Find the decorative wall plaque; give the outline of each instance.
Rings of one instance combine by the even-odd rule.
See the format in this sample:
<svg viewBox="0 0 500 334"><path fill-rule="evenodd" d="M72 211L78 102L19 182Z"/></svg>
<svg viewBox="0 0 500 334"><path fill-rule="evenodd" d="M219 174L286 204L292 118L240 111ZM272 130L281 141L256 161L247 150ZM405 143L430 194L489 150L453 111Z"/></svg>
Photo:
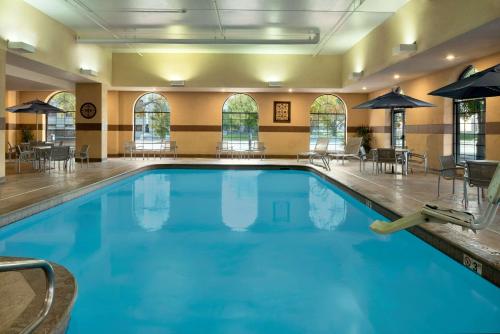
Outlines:
<svg viewBox="0 0 500 334"><path fill-rule="evenodd" d="M82 105L80 108L80 113L82 116L83 117L87 119L92 119L96 114L96 106L92 103L88 102L83 104Z"/></svg>
<svg viewBox="0 0 500 334"><path fill-rule="evenodd" d="M274 101L273 121L276 122L290 123L291 119L291 102L289 101Z"/></svg>

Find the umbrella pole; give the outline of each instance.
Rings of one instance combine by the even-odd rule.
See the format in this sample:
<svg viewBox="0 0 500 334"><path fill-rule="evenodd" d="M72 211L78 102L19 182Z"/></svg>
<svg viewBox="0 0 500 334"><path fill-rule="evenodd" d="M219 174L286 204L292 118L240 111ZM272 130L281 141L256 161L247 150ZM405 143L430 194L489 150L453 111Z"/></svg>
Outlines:
<svg viewBox="0 0 500 334"><path fill-rule="evenodd" d="M38 113L35 114L36 120L36 140L38 143Z"/></svg>

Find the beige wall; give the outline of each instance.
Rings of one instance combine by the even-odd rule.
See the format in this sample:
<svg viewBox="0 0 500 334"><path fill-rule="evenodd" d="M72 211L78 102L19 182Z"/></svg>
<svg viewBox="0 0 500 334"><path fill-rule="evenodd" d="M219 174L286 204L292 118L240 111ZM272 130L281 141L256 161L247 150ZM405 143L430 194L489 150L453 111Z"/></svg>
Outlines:
<svg viewBox="0 0 500 334"><path fill-rule="evenodd" d="M5 172L5 138L6 134L5 127L5 109L2 107L0 110L0 182L4 182ZM6 51L5 51L3 43L0 40L0 106L4 106L5 104L6 87L5 64Z"/></svg>
<svg viewBox="0 0 500 334"><path fill-rule="evenodd" d="M430 159L431 168L439 168L438 157L444 154L452 154L453 144L452 126L453 122L453 99L431 96L427 94L431 91L456 81L468 65L473 64L479 71L500 63L500 53L478 59L472 62L458 65L446 70L437 72L399 84L405 94L434 104L436 108L418 108L406 110L406 122L407 130L406 139L408 147L418 152L428 152ZM500 97L486 98L486 120L487 124L486 145L486 159L500 160L500 115ZM382 132L380 127L386 127L386 131L390 131L390 112L386 110L373 110L366 111L369 125L375 129L374 142L375 147L390 146L390 132ZM374 98L390 90L388 89L371 93L369 98Z"/></svg>
<svg viewBox="0 0 500 334"><path fill-rule="evenodd" d="M113 53L113 87L168 87L171 80L186 80L186 87L221 87L266 88L269 81L282 81L286 87L299 88L305 87L312 88L326 88L341 87L341 56L335 56L281 55L239 54L182 54L152 53L141 56L134 53Z"/></svg>
<svg viewBox="0 0 500 334"><path fill-rule="evenodd" d="M179 147L179 153L189 155L213 155L217 142L221 140L222 106L231 93L197 92L199 93L159 92L167 98L171 108L171 114L172 140L176 140ZM309 149L309 109L315 98L322 94L296 93L250 93L259 106L259 127L266 127L259 132L259 140L264 141L270 155L290 156ZM110 130L108 136L108 151L111 156L123 152L123 144L133 138L133 106L136 101L144 92L113 91L108 93L108 118ZM355 127L365 124L365 117L358 111L351 112L351 107L366 100L368 94L338 94L344 101L348 108L348 127ZM291 123L273 123L273 101L291 101ZM207 131L200 126L213 126ZM289 131L281 132L278 128L285 128Z"/></svg>
<svg viewBox="0 0 500 334"><path fill-rule="evenodd" d="M64 25L42 13L22 0L0 0L0 39L24 42L36 46L36 52L32 54L24 54L23 57L75 74L80 75L79 71L81 67L89 68L98 71L98 78L88 77L93 80L97 80L109 84L111 80L111 51L100 46L76 44L76 34Z"/></svg>
<svg viewBox="0 0 500 334"><path fill-rule="evenodd" d="M76 106L75 122L76 128L76 146L79 151L83 145L89 145L89 154L91 159L95 161L99 161L107 159L108 139L107 133L108 115L107 100L108 98L106 90L101 83L80 83L75 86ZM92 103L96 108L96 113L94 117L90 119L83 117L79 111L84 103Z"/></svg>
<svg viewBox="0 0 500 334"><path fill-rule="evenodd" d="M392 48L402 43L412 43L416 41L418 46L417 54L421 53L446 41L500 17L500 1L496 0L411 0L383 23L376 28L344 54L342 58L342 81L344 86L350 82L349 75L354 71L364 71L364 75L368 76L402 60L406 56L393 56Z"/></svg>

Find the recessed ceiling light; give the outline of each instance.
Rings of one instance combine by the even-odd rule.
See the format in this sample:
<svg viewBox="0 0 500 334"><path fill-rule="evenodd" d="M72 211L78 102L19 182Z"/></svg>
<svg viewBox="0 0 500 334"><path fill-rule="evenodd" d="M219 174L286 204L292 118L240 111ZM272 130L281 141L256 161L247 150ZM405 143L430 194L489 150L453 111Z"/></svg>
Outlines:
<svg viewBox="0 0 500 334"><path fill-rule="evenodd" d="M359 71L357 72L352 72L350 76L350 79L353 80L358 80L363 76L364 72L365 71Z"/></svg>
<svg viewBox="0 0 500 334"><path fill-rule="evenodd" d="M455 55L451 54L449 54L446 56L446 60L451 61L455 59Z"/></svg>
<svg viewBox="0 0 500 334"><path fill-rule="evenodd" d="M393 78L395 79L399 79L400 77L400 75L398 74L394 74Z"/></svg>
<svg viewBox="0 0 500 334"><path fill-rule="evenodd" d="M367 88L368 87L364 86L363 85L362 90L367 90Z"/></svg>
<svg viewBox="0 0 500 334"><path fill-rule="evenodd" d="M293 90L294 89L290 88L289 87L288 92L292 93L290 92L293 92Z"/></svg>
<svg viewBox="0 0 500 334"><path fill-rule="evenodd" d="M97 71L91 69L85 68L80 68L80 72L81 74L95 77L98 75Z"/></svg>
<svg viewBox="0 0 500 334"><path fill-rule="evenodd" d="M170 86L175 87L184 87L185 85L185 81L183 80L173 80L169 82Z"/></svg>
<svg viewBox="0 0 500 334"><path fill-rule="evenodd" d="M269 81L268 83L268 87L273 88L278 88L282 87L283 83L280 81Z"/></svg>
<svg viewBox="0 0 500 334"><path fill-rule="evenodd" d="M12 41L8 41L7 44L8 49L14 51L21 53L35 53L36 49L35 46L31 45L27 43L21 42Z"/></svg>
<svg viewBox="0 0 500 334"><path fill-rule="evenodd" d="M223 89L222 87L221 92L225 92L226 91L224 87Z"/></svg>
<svg viewBox="0 0 500 334"><path fill-rule="evenodd" d="M393 55L397 56L398 55L405 54L409 54L417 51L417 44L415 41L414 43L408 44L400 44L394 47L393 50Z"/></svg>

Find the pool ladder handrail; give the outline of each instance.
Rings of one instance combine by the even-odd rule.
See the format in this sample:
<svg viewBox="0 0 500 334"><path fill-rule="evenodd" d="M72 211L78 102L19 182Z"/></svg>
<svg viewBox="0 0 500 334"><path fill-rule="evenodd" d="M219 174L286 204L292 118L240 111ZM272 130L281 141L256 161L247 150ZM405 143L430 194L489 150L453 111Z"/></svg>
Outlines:
<svg viewBox="0 0 500 334"><path fill-rule="evenodd" d="M14 261L0 262L0 272L15 271L30 269L42 269L45 275L47 286L43 308L42 309L34 320L25 328L21 332L21 334L28 334L33 332L42 322L47 316L53 304L55 287L55 273L53 267L48 261L42 260L18 260Z"/></svg>

